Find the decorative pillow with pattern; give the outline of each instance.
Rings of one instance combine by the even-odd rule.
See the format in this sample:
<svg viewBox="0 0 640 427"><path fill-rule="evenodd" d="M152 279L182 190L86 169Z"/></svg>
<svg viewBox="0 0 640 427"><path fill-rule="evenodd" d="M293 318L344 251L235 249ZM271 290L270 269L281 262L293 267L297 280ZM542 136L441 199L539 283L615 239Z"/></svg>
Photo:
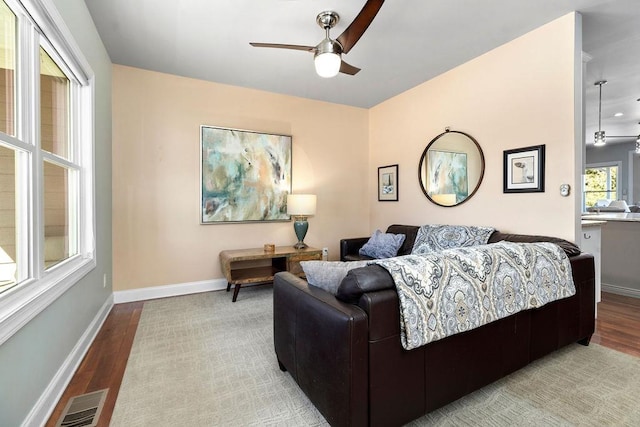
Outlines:
<svg viewBox="0 0 640 427"><path fill-rule="evenodd" d="M394 257L396 256L406 237L404 234L398 234L384 233L379 230L376 230L368 241L359 251L360 255L368 256L372 258L378 259Z"/></svg>
<svg viewBox="0 0 640 427"><path fill-rule="evenodd" d="M350 270L356 268L366 266L369 261L355 261L351 262L331 261L301 261L300 264L306 276L307 282L311 285L323 289L331 294L336 295L339 285Z"/></svg>
<svg viewBox="0 0 640 427"><path fill-rule="evenodd" d="M487 244L491 235L496 229L488 227L449 225L423 225L418 231L411 254L426 254L446 249L475 246Z"/></svg>

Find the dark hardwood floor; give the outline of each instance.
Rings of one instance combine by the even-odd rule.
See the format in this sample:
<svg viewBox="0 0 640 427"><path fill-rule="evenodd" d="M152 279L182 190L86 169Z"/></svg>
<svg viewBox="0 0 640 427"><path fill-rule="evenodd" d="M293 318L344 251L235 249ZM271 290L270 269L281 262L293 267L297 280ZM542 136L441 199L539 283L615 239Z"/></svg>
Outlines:
<svg viewBox="0 0 640 427"><path fill-rule="evenodd" d="M53 412L46 426L54 427L69 399L74 396L106 388L110 388L97 426L108 426L110 421L144 303L119 304L114 306L97 336ZM596 321L596 329L591 342L599 344L640 358L640 299L606 293L602 293L602 300L598 305L598 317Z"/></svg>
<svg viewBox="0 0 640 427"><path fill-rule="evenodd" d="M607 293L602 293L601 301L598 305L598 315L596 321L596 329L591 341L592 342L629 354L640 357L640 298L636 298Z"/></svg>
<svg viewBox="0 0 640 427"><path fill-rule="evenodd" d="M144 303L140 302L114 305L79 367L47 422L45 427L54 427L71 397L107 388L109 389L99 421L98 426L108 426L115 406L118 391L120 387Z"/></svg>

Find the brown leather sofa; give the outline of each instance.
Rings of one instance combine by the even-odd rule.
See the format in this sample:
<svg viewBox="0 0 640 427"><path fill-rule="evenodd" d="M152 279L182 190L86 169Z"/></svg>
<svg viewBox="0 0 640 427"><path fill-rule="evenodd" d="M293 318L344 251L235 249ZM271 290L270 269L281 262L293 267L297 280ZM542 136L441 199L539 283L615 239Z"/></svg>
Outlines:
<svg viewBox="0 0 640 427"><path fill-rule="evenodd" d="M274 283L274 331L275 349L280 368L288 371L304 392L332 426L388 426L401 425L449 403L496 380L561 347L577 341L587 346L594 330L595 301L594 278L594 258L589 254L580 254L575 244L552 238L569 254L577 293L572 297L550 303L538 309L524 311L464 333L457 334L410 351L404 350L401 344L398 297L391 277L384 268L374 265L351 270L334 296L287 272L277 273ZM489 240L534 241L550 239L540 236L508 235L496 232ZM404 230L410 233L418 228L409 226L390 226L389 232ZM407 247L412 246L415 233L407 236ZM341 245L358 246L355 242L342 241Z"/></svg>

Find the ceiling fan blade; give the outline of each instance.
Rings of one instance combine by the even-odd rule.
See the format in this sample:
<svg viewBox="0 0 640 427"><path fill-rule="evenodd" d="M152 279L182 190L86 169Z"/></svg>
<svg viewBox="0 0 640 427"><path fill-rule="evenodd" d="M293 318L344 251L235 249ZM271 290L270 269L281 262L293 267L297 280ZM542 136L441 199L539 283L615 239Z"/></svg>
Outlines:
<svg viewBox="0 0 640 427"><path fill-rule="evenodd" d="M360 70L360 68L355 67L347 63L343 60L341 63L340 69L339 71L344 74L353 75L357 74Z"/></svg>
<svg viewBox="0 0 640 427"><path fill-rule="evenodd" d="M361 37L373 20L384 2L384 0L368 0L365 4L362 9L353 21L337 39L337 40L341 45L343 49L343 53L348 53Z"/></svg>
<svg viewBox="0 0 640 427"><path fill-rule="evenodd" d="M287 44L263 43L250 42L249 44L252 46L257 47L278 48L283 49L301 50L302 51L314 52L316 48L312 46L307 46Z"/></svg>

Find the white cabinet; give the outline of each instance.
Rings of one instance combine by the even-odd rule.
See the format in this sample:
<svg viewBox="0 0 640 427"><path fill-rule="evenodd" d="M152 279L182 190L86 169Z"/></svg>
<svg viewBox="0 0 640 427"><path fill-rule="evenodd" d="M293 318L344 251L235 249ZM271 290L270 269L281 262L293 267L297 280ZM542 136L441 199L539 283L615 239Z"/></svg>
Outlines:
<svg viewBox="0 0 640 427"><path fill-rule="evenodd" d="M603 221L590 221L584 220L582 223L582 233L580 245L582 251L592 254L594 256L595 270L595 297L596 305L601 299L601 226L606 223Z"/></svg>

